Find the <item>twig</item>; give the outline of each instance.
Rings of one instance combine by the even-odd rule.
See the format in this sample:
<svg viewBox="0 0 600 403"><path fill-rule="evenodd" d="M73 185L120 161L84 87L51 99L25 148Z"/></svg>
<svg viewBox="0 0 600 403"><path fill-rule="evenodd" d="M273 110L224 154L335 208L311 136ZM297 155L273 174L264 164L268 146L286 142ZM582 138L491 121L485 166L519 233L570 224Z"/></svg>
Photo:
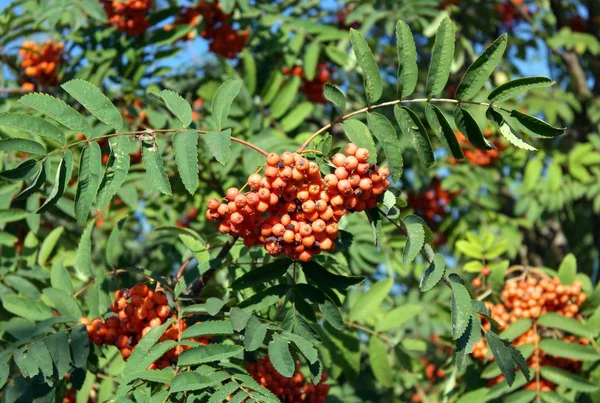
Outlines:
<svg viewBox="0 0 600 403"><path fill-rule="evenodd" d="M209 269L190 285L189 288L190 292L189 295L193 295L198 293L206 284L215 272L215 269ZM214 259L223 259L229 252L240 236L231 236L228 240L222 247L220 251Z"/></svg>
<svg viewBox="0 0 600 403"><path fill-rule="evenodd" d="M492 103L468 101L461 101L453 99L439 98L417 98L415 99L399 99L369 106L352 112L342 116L334 121L321 128L315 132L298 148L297 152L301 153L315 138L335 125L344 121L351 117L376 109L399 104L412 103L432 102L439 103L464 104L495 108L500 109L506 112L510 112L510 111Z"/></svg>

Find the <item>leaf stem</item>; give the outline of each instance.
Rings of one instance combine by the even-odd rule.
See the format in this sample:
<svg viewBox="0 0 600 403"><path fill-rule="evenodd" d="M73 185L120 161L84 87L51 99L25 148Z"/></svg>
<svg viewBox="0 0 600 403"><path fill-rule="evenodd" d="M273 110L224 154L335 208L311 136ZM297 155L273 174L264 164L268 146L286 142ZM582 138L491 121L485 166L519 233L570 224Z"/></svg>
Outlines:
<svg viewBox="0 0 600 403"><path fill-rule="evenodd" d="M438 103L447 103L460 105L461 104L475 105L488 108L490 107L502 110L506 112L510 112L509 110L492 103L469 101L463 101L454 99L442 98L416 98L414 99L399 99L369 106L346 114L316 131L298 148L297 152L302 152L315 138L335 125L335 124L340 123L354 116L376 109L399 104L421 103L425 102Z"/></svg>

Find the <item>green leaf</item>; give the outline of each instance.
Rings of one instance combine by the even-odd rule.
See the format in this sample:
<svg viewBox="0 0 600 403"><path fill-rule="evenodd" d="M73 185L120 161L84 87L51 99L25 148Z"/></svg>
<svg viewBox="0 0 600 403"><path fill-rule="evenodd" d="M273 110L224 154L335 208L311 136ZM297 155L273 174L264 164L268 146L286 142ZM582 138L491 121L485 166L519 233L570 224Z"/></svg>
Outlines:
<svg viewBox="0 0 600 403"><path fill-rule="evenodd" d="M256 90L257 71L257 67L256 62L252 53L249 49L246 49L239 54L239 56L243 63L243 79L245 86L250 94L254 94Z"/></svg>
<svg viewBox="0 0 600 403"><path fill-rule="evenodd" d="M213 98L211 109L216 125L220 131L226 123L232 103L240 91L242 85L242 81L238 79L229 79L222 84L217 90Z"/></svg>
<svg viewBox="0 0 600 403"><path fill-rule="evenodd" d="M81 0L80 5L81 9L86 13L86 15L100 22L104 23L108 22L107 16L105 11L101 4L94 0Z"/></svg>
<svg viewBox="0 0 600 403"><path fill-rule="evenodd" d="M200 323L197 323L187 328L182 334L182 338L192 338L206 335L227 334L233 334L233 329L231 321L222 320L220 321L208 321Z"/></svg>
<svg viewBox="0 0 600 403"><path fill-rule="evenodd" d="M600 329L593 328L576 320L577 319L568 318L556 313L550 312L544 314L538 318L537 324L539 326L561 330L577 336L588 338L595 338L600 331Z"/></svg>
<svg viewBox="0 0 600 403"><path fill-rule="evenodd" d="M88 279L92 274L91 247L91 236L93 228L94 228L95 220L91 220L87 225L84 230L80 239L76 254L76 262L75 267L76 271L81 279Z"/></svg>
<svg viewBox="0 0 600 403"><path fill-rule="evenodd" d="M76 132L79 132L89 136L93 135L93 131L89 123L81 114L61 100L46 94L36 93L32 93L22 97L19 102L26 106L30 107L46 115L55 120L64 126Z"/></svg>
<svg viewBox="0 0 600 403"><path fill-rule="evenodd" d="M2 303L5 310L20 317L34 321L39 321L47 319L54 316L52 310L40 302L26 297L15 295L6 295L2 297Z"/></svg>
<svg viewBox="0 0 600 403"><path fill-rule="evenodd" d="M374 309L378 308L389 293L393 285L393 279L389 278L372 284L368 291L357 297L350 308L349 315L349 321L360 321L364 319L373 312Z"/></svg>
<svg viewBox="0 0 600 403"><path fill-rule="evenodd" d="M303 70L307 81L312 81L315 77L317 64L319 59L319 56L321 49L320 43L316 41L312 41L307 47L304 54Z"/></svg>
<svg viewBox="0 0 600 403"><path fill-rule="evenodd" d="M6 232L0 232L0 245L11 247L18 241L18 237Z"/></svg>
<svg viewBox="0 0 600 403"><path fill-rule="evenodd" d="M110 266L115 267L118 265L119 251L122 249L121 244L121 231L128 217L125 217L118 221L117 225L113 227L107 241L105 253L107 262Z"/></svg>
<svg viewBox="0 0 600 403"><path fill-rule="evenodd" d="M43 145L35 141L17 138L12 138L8 139L0 140L0 151L11 152L23 152L33 154L42 155L46 154L46 149Z"/></svg>
<svg viewBox="0 0 600 403"><path fill-rule="evenodd" d="M305 122L308 116L310 115L314 108L314 104L310 102L302 102L289 112L283 120L282 118L281 125L282 129L286 132L291 131L296 128L301 124Z"/></svg>
<svg viewBox="0 0 600 403"><path fill-rule="evenodd" d="M125 374L129 373L141 368L145 369L154 361L159 358L163 354L170 349L168 344L165 344L166 348L158 347L156 344L167 329L175 321L171 319L159 326L151 328L142 338L136 346L128 360L123 372ZM160 354L155 354L154 348L156 346L160 350ZM158 355L157 358L153 356Z"/></svg>
<svg viewBox="0 0 600 403"><path fill-rule="evenodd" d="M427 78L426 91L427 97L431 97L442 92L445 87L448 80L454 55L455 41L455 30L452 21L446 17L442 21L437 32L432 52L431 60Z"/></svg>
<svg viewBox="0 0 600 403"><path fill-rule="evenodd" d="M523 185L526 191L530 191L534 189L539 183L539 179L542 173L544 166L542 160L538 158L532 160L528 162L525 171L523 181Z"/></svg>
<svg viewBox="0 0 600 403"><path fill-rule="evenodd" d="M486 113L486 115L488 118L498 130L503 137L513 145L519 148L524 149L530 151L537 151L537 149L524 141L520 138L512 131L511 127L507 124L502 115L491 108L489 108Z"/></svg>
<svg viewBox="0 0 600 403"><path fill-rule="evenodd" d="M287 271L292 261L285 258L283 259L279 259L260 267L251 269L246 273L239 277L231 284L231 288L235 290L240 290L269 282L283 276Z"/></svg>
<svg viewBox="0 0 600 403"><path fill-rule="evenodd" d="M402 174L403 166L402 151L400 145L399 139L390 121L384 116L378 113L368 113L367 118L368 124L371 131L375 136L381 145L386 156L393 180L395 181L399 180Z"/></svg>
<svg viewBox="0 0 600 403"><path fill-rule="evenodd" d="M373 135L367 126L361 121L357 119L349 119L342 123L342 126L349 140L354 143L359 147L365 148L370 152L369 162L373 163L377 163L377 149L373 139Z"/></svg>
<svg viewBox="0 0 600 403"><path fill-rule="evenodd" d="M600 355L593 346L577 344L578 343L568 343L561 340L548 339L544 339L539 342L540 349L551 356L582 361L596 361L600 360Z"/></svg>
<svg viewBox="0 0 600 403"><path fill-rule="evenodd" d="M45 158L42 164L40 169L35 177L29 186L20 192L15 198L17 200L22 200L26 199L33 194L39 190L44 184L47 178L47 174L51 169L51 162L50 158Z"/></svg>
<svg viewBox="0 0 600 403"><path fill-rule="evenodd" d="M162 161L160 149L157 144L144 141L142 143L142 157L146 173L157 190L166 195L172 195L171 186Z"/></svg>
<svg viewBox="0 0 600 403"><path fill-rule="evenodd" d="M232 327L236 332L240 332L242 330L246 327L247 323L251 316L250 314L240 309L241 308L233 307L230 312L230 318Z"/></svg>
<svg viewBox="0 0 600 403"><path fill-rule="evenodd" d="M99 120L109 126L118 131L123 127L123 120L121 114L108 98L95 86L88 82L79 79L75 79L62 84L61 87L74 98L92 114Z"/></svg>
<svg viewBox="0 0 600 403"><path fill-rule="evenodd" d="M371 368L377 380L382 386L387 387L392 386L394 378L394 373L389 362L389 354L386 346L384 342L380 340L378 336L372 335L369 342L368 349L369 360Z"/></svg>
<svg viewBox="0 0 600 403"><path fill-rule="evenodd" d="M45 120L40 118L22 114L0 114L0 127L7 127L24 131L31 134L38 135L56 142L63 146L66 142L65 137L61 131L53 125Z"/></svg>
<svg viewBox="0 0 600 403"><path fill-rule="evenodd" d="M503 34L487 47L483 53L469 66L457 88L456 93L457 99L462 100L468 100L474 97L481 89L499 63L505 51L507 44L507 34Z"/></svg>
<svg viewBox="0 0 600 403"><path fill-rule="evenodd" d="M13 169L10 169L0 172L0 178L5 179L11 181L18 181L25 180L29 178L41 169L41 164L39 167L37 161L33 160L26 160Z"/></svg>
<svg viewBox="0 0 600 403"><path fill-rule="evenodd" d="M62 263L62 260L56 260L52 267L50 273L51 287L62 290L70 294L74 293L73 292L73 286L71 278L69 273Z"/></svg>
<svg viewBox="0 0 600 403"><path fill-rule="evenodd" d="M481 323L478 315L472 314L470 318L466 329L462 336L457 341L457 345L455 354L457 367L460 371L466 367L467 359L467 355L472 353L474 346L481 338Z"/></svg>
<svg viewBox="0 0 600 403"><path fill-rule="evenodd" d="M369 104L373 104L379 100L382 94L383 88L382 79L380 74L378 65L372 52L366 40L361 32L351 28L350 31L350 38L353 50L356 56L359 65L363 73L365 82L364 84L365 90Z"/></svg>
<svg viewBox="0 0 600 403"><path fill-rule="evenodd" d="M323 94L327 100L328 100L336 106L343 115L346 108L346 101L345 96L338 87L330 83L325 83L324 90Z"/></svg>
<svg viewBox="0 0 600 403"><path fill-rule="evenodd" d="M226 302L218 298L213 297L209 297L211 298L208 298L205 305L206 309L209 314L209 315L213 316L217 315L224 306L225 306Z"/></svg>
<svg viewBox="0 0 600 403"><path fill-rule="evenodd" d="M43 204L37 211L38 214L44 212L53 205L57 203L64 193L72 174L73 166L73 156L70 150L66 149L57 170L53 187L45 202Z"/></svg>
<svg viewBox="0 0 600 403"><path fill-rule="evenodd" d="M104 175L99 187L96 203L99 210L102 210L112 199L121 187L128 174L130 165L130 155L129 157L130 144L129 139L125 136L119 136L116 141L110 141L111 155L106 167Z"/></svg>
<svg viewBox="0 0 600 403"><path fill-rule="evenodd" d="M190 194L194 194L198 185L198 153L197 149L198 137L198 133L194 130L185 130L187 131L177 133L173 139L173 144L177 166L183 183Z"/></svg>
<svg viewBox="0 0 600 403"><path fill-rule="evenodd" d="M228 401L227 398L237 391L240 386L237 382L230 382L225 384L218 388L215 392L211 394L209 399L206 403L223 403L224 401Z"/></svg>
<svg viewBox="0 0 600 403"><path fill-rule="evenodd" d="M227 129L223 131L211 131L207 132L204 136L206 142L211 153L220 164L225 165L228 163L231 153L231 129Z"/></svg>
<svg viewBox="0 0 600 403"><path fill-rule="evenodd" d="M9 362L11 358L11 354L5 354L0 356L0 388L3 388L10 374L10 367Z"/></svg>
<svg viewBox="0 0 600 403"><path fill-rule="evenodd" d="M4 284L14 289L17 293L30 298L35 299L39 299L40 293L36 285L35 285L25 278L14 274L10 274L3 277Z"/></svg>
<svg viewBox="0 0 600 403"><path fill-rule="evenodd" d="M531 77L525 77L506 82L495 89L487 96L491 103L499 103L518 96L531 89L538 88L546 88L554 84L554 81L546 77L536 76Z"/></svg>
<svg viewBox="0 0 600 403"><path fill-rule="evenodd" d="M396 119L403 134L412 137L412 142L416 149L422 163L429 167L435 162L435 160L432 146L426 130L418 115L408 107L401 107L397 105L394 108L394 112Z"/></svg>
<svg viewBox="0 0 600 403"><path fill-rule="evenodd" d="M202 375L195 372L187 371L176 374L170 382L170 392L174 393L197 390L203 389L215 384L215 381L211 378L207 376Z"/></svg>
<svg viewBox="0 0 600 403"><path fill-rule="evenodd" d="M235 345L209 344L208 345L194 348L184 351L179 357L177 364L178 366L195 365L209 362L213 362L236 356L243 352L243 347Z"/></svg>
<svg viewBox="0 0 600 403"><path fill-rule="evenodd" d="M54 229L45 237L40 248L38 256L38 264L43 267L46 265L48 259L52 253L56 244L60 238L65 228L61 226Z"/></svg>
<svg viewBox="0 0 600 403"><path fill-rule="evenodd" d="M359 284L366 279L362 276L343 276L334 274L329 271L323 266L318 263L313 261L308 262L302 262L301 266L305 275L310 282L315 284L337 289L344 290L351 286Z"/></svg>
<svg viewBox="0 0 600 403"><path fill-rule="evenodd" d="M81 324L82 325L78 325L71 330L71 340L70 345L72 357L72 362L74 367L77 368L86 369L89 352L89 339L87 331L86 326Z"/></svg>
<svg viewBox="0 0 600 403"><path fill-rule="evenodd" d="M289 350L289 345L288 341L280 337L275 336L268 346L269 359L276 371L286 378L290 378L294 375L296 367L294 358L292 356Z"/></svg>
<svg viewBox="0 0 600 403"><path fill-rule="evenodd" d="M31 378L39 373L39 369L35 361L30 354L27 346L25 346L14 352L13 357L14 360L23 377Z"/></svg>
<svg viewBox="0 0 600 403"><path fill-rule="evenodd" d="M474 146L483 150L490 150L495 148L484 136L479 126L472 115L466 110L461 107L457 107L455 110L454 115L455 122L460 131L467 137L470 143L474 145Z"/></svg>
<svg viewBox="0 0 600 403"><path fill-rule="evenodd" d="M445 273L445 261L444 256L437 252L434 256L432 263L430 263L427 269L426 269L420 282L420 288L423 292L431 290L443 277Z"/></svg>
<svg viewBox="0 0 600 403"><path fill-rule="evenodd" d="M452 335L455 340L461 337L465 331L469 323L470 318L472 314L472 302L470 293L464 285L456 282L450 282L450 285L452 293L452 307L451 311L452 321Z"/></svg>
<svg viewBox="0 0 600 403"><path fill-rule="evenodd" d="M464 155L460 145L457 139L454 131L443 112L435 105L429 103L426 108L426 112L430 110L433 113L425 113L429 124L435 131L435 127L438 125L448 147L453 157L457 159L463 159Z"/></svg>
<svg viewBox="0 0 600 403"><path fill-rule="evenodd" d="M510 116L517 120L520 126L527 134L545 138L552 138L564 134L565 128L557 128L550 125L537 117L525 114L516 110L511 110Z"/></svg>
<svg viewBox="0 0 600 403"><path fill-rule="evenodd" d="M575 281L577 272L577 261L575 256L571 252L565 256L560 265L558 271L558 276L560 280L561 284L570 285Z"/></svg>
<svg viewBox="0 0 600 403"><path fill-rule="evenodd" d="M270 106L271 110L271 114L274 119L278 119L284 115L292 104L297 93L298 93L301 83L301 77L294 76L291 80L280 89Z"/></svg>
<svg viewBox="0 0 600 403"><path fill-rule="evenodd" d="M581 376L552 366L542 366L540 371L541 377L560 386L580 392L596 392L600 387L600 385L591 383L588 380Z"/></svg>
<svg viewBox="0 0 600 403"><path fill-rule="evenodd" d="M24 210L16 208L11 208L7 209L0 209L0 223L4 223L13 222L19 221L25 218L28 214L28 212Z"/></svg>
<svg viewBox="0 0 600 403"><path fill-rule="evenodd" d="M76 318L79 318L83 316L82 312L79 306L71 294L63 290L55 288L47 288L42 291L52 302L55 307L62 316L68 316Z"/></svg>
<svg viewBox="0 0 600 403"><path fill-rule="evenodd" d="M244 347L246 351L254 351L258 349L262 344L266 336L268 324L264 323L261 323L259 319L252 315L248 320L244 337Z"/></svg>
<svg viewBox="0 0 600 403"><path fill-rule="evenodd" d="M398 93L401 98L405 98L412 94L416 87L418 77L417 54L416 47L413 36L409 27L404 21L399 20L396 25L396 43L398 58Z"/></svg>
<svg viewBox="0 0 600 403"><path fill-rule="evenodd" d="M421 305L411 304L406 304L393 309L385 314L377 323L375 330L383 332L402 327L407 322L414 318L423 311L423 307Z"/></svg>
<svg viewBox="0 0 600 403"><path fill-rule="evenodd" d="M190 105L187 101L174 91L165 89L165 90L160 91L159 95L165 103L167 107L174 116L182 123L184 127L188 127L192 121L192 109Z"/></svg>
<svg viewBox="0 0 600 403"><path fill-rule="evenodd" d="M520 318L515 322L513 323L500 334L500 337L509 341L513 341L520 336L529 330L532 326L532 320L524 318Z"/></svg>
<svg viewBox="0 0 600 403"><path fill-rule="evenodd" d="M97 142L91 142L89 145L83 148L80 158L79 177L77 191L75 199L75 213L77 222L80 226L84 225L89 215L91 206L95 199L99 186L102 167L101 158L101 151Z"/></svg>
<svg viewBox="0 0 600 403"><path fill-rule="evenodd" d="M424 223L421 218L411 214L404 217L401 221L402 225L407 233L407 242L403 251L403 265L406 265L413 261L419 254L425 243L425 232Z"/></svg>
<svg viewBox="0 0 600 403"><path fill-rule="evenodd" d="M67 333L65 332L57 332L47 336L44 340L48 349L57 371L58 377L60 380L66 375L69 370L71 362L71 356L69 343Z"/></svg>
<svg viewBox="0 0 600 403"><path fill-rule="evenodd" d="M530 376L529 370L527 367L525 360L521 354L509 341L501 339L495 332L488 331L485 336L488 345L493 354L494 358L506 379L509 386L512 385L515 380L515 364L519 367L528 380Z"/></svg>

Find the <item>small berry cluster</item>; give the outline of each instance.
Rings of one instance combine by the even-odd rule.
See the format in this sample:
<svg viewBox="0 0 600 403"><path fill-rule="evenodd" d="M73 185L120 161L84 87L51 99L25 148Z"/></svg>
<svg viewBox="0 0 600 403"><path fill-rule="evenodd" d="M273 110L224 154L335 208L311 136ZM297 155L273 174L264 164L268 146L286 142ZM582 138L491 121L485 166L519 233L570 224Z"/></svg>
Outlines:
<svg viewBox="0 0 600 403"><path fill-rule="evenodd" d="M150 23L148 19L148 12L153 6L154 0L101 0L108 18L110 24L114 26L120 31L133 36L141 35L150 27Z"/></svg>
<svg viewBox="0 0 600 403"><path fill-rule="evenodd" d="M278 373L274 368L268 356L255 363L250 363L247 368L248 371L260 385L271 391L274 394L283 402L290 403L302 402L317 403L321 403L325 401L329 392L330 386L325 384L329 376L323 372L320 382L316 385L306 381L304 376L299 369L299 363L297 363L297 368L295 373L291 378L287 378Z"/></svg>
<svg viewBox="0 0 600 403"><path fill-rule="evenodd" d="M62 59L61 54L64 48L64 44L48 41L42 44L38 44L33 41L24 41L19 52L22 58L21 65L26 76L33 78L42 85L55 86L58 82L58 77L57 70L61 63ZM32 83L25 83L22 89L33 90Z"/></svg>
<svg viewBox="0 0 600 403"><path fill-rule="evenodd" d="M460 132L455 132L456 136L467 160L473 164L479 166L490 166L500 159L500 153L505 147L503 143L497 140L493 140L490 142L497 148L490 150L483 150L473 147L467 138ZM484 131L484 137L489 137L493 134L489 128ZM451 164L456 164L460 162L452 157L448 159Z"/></svg>
<svg viewBox="0 0 600 403"><path fill-rule="evenodd" d="M326 82L331 82L331 74L326 64L318 64L315 76L311 81L307 80L303 68L299 66L293 67L292 69L285 67L282 69L282 73L286 75L298 76L302 78L302 85L301 90L305 95L308 100L314 103L324 103L328 102L323 93Z"/></svg>
<svg viewBox="0 0 600 403"><path fill-rule="evenodd" d="M252 191L244 194L236 188L227 189L225 203L215 199L208 200L207 220L220 221L219 232L241 236L248 248L261 243L272 256L286 255L295 260L307 261L320 252L333 250L338 231L337 221L347 213L377 207L377 198L389 187L389 167L380 168L368 163L369 151L350 142L345 148L346 155L340 153L333 156L332 161L336 172L322 177L317 163L308 160L300 154L287 152L280 155L273 153L268 155L263 177L257 173L249 176L247 183Z"/></svg>
<svg viewBox="0 0 600 403"><path fill-rule="evenodd" d="M202 0L196 7L197 12L203 16L204 26L201 36L205 39L210 40L209 50L226 58L235 58L239 52L243 50L249 36L249 30L244 30L240 32L233 28L229 22L229 15L223 12L218 2L210 3Z"/></svg>
<svg viewBox="0 0 600 403"><path fill-rule="evenodd" d="M502 304L485 303L495 321L498 322L500 332L521 318L536 319L546 312L553 312L563 316L572 318L579 314L579 308L586 298L585 294L581 292L582 284L577 280L571 285L563 285L558 278L550 279L532 272L527 278L507 281L501 293ZM536 346L534 352L528 361L528 365L534 369L544 365L550 365L573 371L578 370L581 365L580 361L549 356L537 346L542 336L532 327L512 342L515 347L525 344L532 344ZM489 357L489 348L483 339L474 344L473 357L480 360L489 359L493 361L493 357ZM588 344L589 340L568 335L563 335L562 340L569 343ZM556 386L549 382L541 382L542 390L554 390ZM485 317L482 321L483 328L487 331L491 329L491 325ZM525 389L531 389L537 387L535 381L523 387ZM503 375L492 380L491 385L495 384L503 380Z"/></svg>
<svg viewBox="0 0 600 403"><path fill-rule="evenodd" d="M199 7L182 7L178 16L174 24L166 24L163 28L166 32L173 30L176 26L187 25L193 28L199 24L201 20ZM187 41L191 40L195 38L197 34L195 29L192 29L185 35L178 40L183 41Z"/></svg>
<svg viewBox="0 0 600 403"><path fill-rule="evenodd" d="M446 209L454 198L455 194L449 192L441 187L441 181L435 177L429 187L424 191L419 193L409 192L408 195L408 205L415 210L416 214L423 218L429 223L433 223L436 217L443 218L446 214Z"/></svg>
<svg viewBox="0 0 600 403"><path fill-rule="evenodd" d="M145 283L138 283L130 289L122 289L115 292L115 299L111 306L111 311L116 314L104 320L97 318L90 321L87 317L81 318L79 322L86 325L89 339L97 345L115 345L120 351L124 359L128 359L137 344L148 331L165 323L169 317L177 319L177 315L171 312L166 295L163 291L151 291ZM179 345L166 353L158 360L149 367L149 369L161 369L171 365L181 352L191 347ZM178 340L180 335L188 326L183 320L179 320L166 330L159 340ZM207 337L195 341L205 345L209 342Z"/></svg>
<svg viewBox="0 0 600 403"><path fill-rule="evenodd" d="M528 14L530 9L526 6L523 6L523 0L506 0L502 3L497 5L496 9L499 15L500 14L505 28L508 29L513 28L515 25L522 17L519 8L523 13Z"/></svg>
<svg viewBox="0 0 600 403"><path fill-rule="evenodd" d="M186 214L175 222L175 226L182 228L185 228L189 226L191 222L197 218L198 212L197 208L193 207L191 207Z"/></svg>

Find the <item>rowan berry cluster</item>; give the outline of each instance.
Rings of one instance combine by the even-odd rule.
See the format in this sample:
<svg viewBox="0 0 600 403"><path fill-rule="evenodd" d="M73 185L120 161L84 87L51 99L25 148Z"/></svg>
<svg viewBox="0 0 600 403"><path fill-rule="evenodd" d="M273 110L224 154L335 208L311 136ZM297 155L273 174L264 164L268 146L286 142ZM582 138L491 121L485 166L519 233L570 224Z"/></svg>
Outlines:
<svg viewBox="0 0 600 403"><path fill-rule="evenodd" d="M57 70L61 63L62 59L62 52L64 48L64 44L48 41L42 44L38 44L33 41L24 41L19 52L21 56L21 67L23 68L25 75L34 79L41 84L51 86L57 85L58 81L58 77ZM33 90L30 83L24 83L23 89Z"/></svg>
<svg viewBox="0 0 600 403"><path fill-rule="evenodd" d="M327 101L323 94L324 88L326 83L331 81L331 74L326 64L318 64L315 76L311 81L307 80L303 68L299 66L296 66L291 69L286 67L282 68L282 73L286 75L298 76L302 78L302 85L301 90L305 95L308 100L314 103L326 103Z"/></svg>
<svg viewBox="0 0 600 403"><path fill-rule="evenodd" d="M579 308L586 298L585 294L581 292L582 284L577 280L571 285L563 285L558 278L551 279L531 272L526 278L507 281L501 293L502 303L494 304L486 302L486 307L490 310L491 316L499 325L498 331L502 331L518 320L524 318L535 320L545 313L552 312L567 317L572 318L579 314ZM534 352L528 361L528 365L534 369L544 365L550 365L574 371L580 368L581 362L576 360L553 357L548 355L537 346L542 334L533 327L513 341L513 346L519 346L525 344L531 344L535 345ZM473 351L473 357L480 360L488 359L493 360L486 343L483 339L475 344ZM561 339L566 342L588 345L588 340L564 334ZM556 387L549 382L541 384L542 390L552 390ZM483 328L487 331L491 329L491 324L485 318L481 320ZM503 380L503 375L492 380L491 385L495 384ZM535 381L523 387L527 390L536 387Z"/></svg>
<svg viewBox="0 0 600 403"><path fill-rule="evenodd" d="M338 234L338 220L347 213L377 207L377 198L389 187L389 167L380 168L368 162L370 152L351 143L345 147L345 154L338 153L331 158L336 171L322 177L317 163L308 160L300 154L287 152L280 155L273 153L268 155L263 177L257 173L249 176L247 183L250 189L249 193L242 193L236 188L228 188L225 202L214 199L207 201L206 219L220 222L219 232L241 236L248 247L260 244L273 256L286 255L295 260L307 261L322 251L334 250L334 241Z"/></svg>
<svg viewBox="0 0 600 403"><path fill-rule="evenodd" d="M454 198L455 194L449 192L441 187L441 183L438 178L434 178L431 184L425 191L417 193L413 192L408 192L408 204L419 216L424 218L429 223L433 223L434 219L437 217L443 218L446 214L446 209Z"/></svg>
<svg viewBox="0 0 600 403"><path fill-rule="evenodd" d="M191 222L195 219L197 218L198 212L197 208L193 207L191 207L186 214L175 222L175 226L182 228L188 227Z"/></svg>
<svg viewBox="0 0 600 403"><path fill-rule="evenodd" d="M268 356L255 363L250 363L247 368L248 371L260 385L271 391L274 394L283 402L288 403L304 402L315 403L321 403L325 401L329 392L330 386L325 384L328 378L327 374L323 373L320 382L316 385L306 381L304 376L299 369L299 363L297 363L297 368L295 373L291 378L287 378L278 373L274 368Z"/></svg>
<svg viewBox="0 0 600 403"><path fill-rule="evenodd" d="M133 36L141 35L151 26L148 17L148 13L154 4L154 0L100 0L103 6L107 15L110 24L114 26L120 31Z"/></svg>
<svg viewBox="0 0 600 403"><path fill-rule="evenodd" d="M483 150L473 147L467 138L460 132L456 132L455 134L464 153L466 159L476 166L489 166L495 163L500 157L500 153L505 147L503 143L497 140L493 140L490 142L497 148L490 150ZM489 128L484 131L484 136L488 138L492 136L492 132ZM448 159L451 164L456 164L460 162L452 157Z"/></svg>
<svg viewBox="0 0 600 403"><path fill-rule="evenodd" d="M520 12L527 14L529 13L529 9L527 6L523 6L523 0L506 0L502 3L497 5L496 8L497 12L501 15L505 28L509 29L513 27L522 17Z"/></svg>
<svg viewBox="0 0 600 403"><path fill-rule="evenodd" d="M201 0L195 9L203 17L204 25L201 36L210 41L209 50L226 58L235 58L239 52L243 50L249 36L249 30L239 31L233 28L229 21L229 15L223 12L218 2L211 3Z"/></svg>
<svg viewBox="0 0 600 403"><path fill-rule="evenodd" d="M118 348L123 358L128 359L136 345L147 332L154 327L160 326L170 318L176 319L177 315L170 310L166 294L162 291L151 291L145 283L138 283L130 289L122 289L115 292L114 299L110 309L115 315L109 317L105 320L98 318L91 320L85 317L80 319L80 323L85 324L88 332L89 340L98 345L114 345ZM191 347L189 346L179 345L165 353L160 359L150 365L149 369L161 369L171 365L181 352ZM188 327L183 320L179 320L169 327L161 337L160 341L171 340L178 340L181 333ZM203 345L208 344L208 338L193 340Z"/></svg>
<svg viewBox="0 0 600 403"><path fill-rule="evenodd" d="M166 31L171 31L177 26L183 25L187 25L193 28L199 24L201 20L199 7L182 7L178 16L174 24L166 24L163 29ZM196 30L192 29L185 35L178 40L184 41L193 40L196 36Z"/></svg>

